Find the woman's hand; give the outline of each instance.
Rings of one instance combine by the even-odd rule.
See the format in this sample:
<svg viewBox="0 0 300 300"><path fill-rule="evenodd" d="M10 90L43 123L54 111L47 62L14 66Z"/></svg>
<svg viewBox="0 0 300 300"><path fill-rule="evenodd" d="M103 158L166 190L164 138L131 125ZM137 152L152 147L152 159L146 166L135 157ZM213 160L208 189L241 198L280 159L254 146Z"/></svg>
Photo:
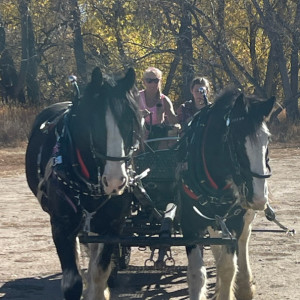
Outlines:
<svg viewBox="0 0 300 300"><path fill-rule="evenodd" d="M142 117L145 118L152 113L147 109L143 109L145 110L141 110Z"/></svg>

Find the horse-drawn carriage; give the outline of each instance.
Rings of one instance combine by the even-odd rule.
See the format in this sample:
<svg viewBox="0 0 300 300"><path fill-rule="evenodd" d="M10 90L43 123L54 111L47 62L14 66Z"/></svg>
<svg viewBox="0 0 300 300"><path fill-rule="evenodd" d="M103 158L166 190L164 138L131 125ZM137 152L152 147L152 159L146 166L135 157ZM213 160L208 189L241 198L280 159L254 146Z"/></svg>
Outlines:
<svg viewBox="0 0 300 300"><path fill-rule="evenodd" d="M42 207L50 215L53 238L63 271L62 288L66 300L80 300L83 288L82 278L76 262L77 250L76 243L77 237L88 246L90 257L86 299L106 299L107 283L112 270L112 257L116 259L118 268L126 268L131 246L149 246L152 250L159 249L158 258L154 261L152 255L149 260L156 268L175 263L168 252L172 246L185 246L188 258L188 275L189 295L191 300L204 300L206 275L203 263L201 245L211 245L217 264L216 299L230 300L234 297L245 300L253 299L253 283L248 258L248 242L251 232L251 223L255 215L254 210L263 210L268 201L267 178L271 176L267 150L269 133L264 121L274 105L274 97L266 101L246 97L233 91L226 91L210 106L198 113L194 118L187 134L176 142L171 148L157 149L149 144L162 141L158 139L147 141L142 152L133 155L142 134L141 122L134 85L136 75L132 69L122 78L115 82L105 81L99 69L95 69L83 96L72 103L67 102L55 104L42 112L35 121L26 153L26 173L29 186L40 202Z"/></svg>

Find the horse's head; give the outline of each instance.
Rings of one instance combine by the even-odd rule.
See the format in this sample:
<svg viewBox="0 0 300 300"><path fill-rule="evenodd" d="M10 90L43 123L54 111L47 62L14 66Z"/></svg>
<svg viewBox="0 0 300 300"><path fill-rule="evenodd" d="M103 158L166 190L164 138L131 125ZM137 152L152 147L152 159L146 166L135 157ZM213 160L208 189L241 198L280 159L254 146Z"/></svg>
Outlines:
<svg viewBox="0 0 300 300"><path fill-rule="evenodd" d="M137 100L138 94L135 84L135 73L133 69L129 69L124 78L114 80L110 78L105 81L99 68L95 68L92 73L91 81L87 86L83 96L80 100L78 106L74 108L74 115L71 119L70 124L70 130L79 156L79 160L83 174L89 181L97 183L101 182L105 194L110 195L121 195L127 186L128 182L128 168L134 148L138 145L138 141L141 131L141 123Z"/></svg>
<svg viewBox="0 0 300 300"><path fill-rule="evenodd" d="M245 146L246 152L249 162L249 166L241 170L245 172L245 176L252 178L252 185L253 191L252 198L248 199L250 206L254 209L263 210L268 200L268 187L266 179L270 177L271 171L268 161L268 146L270 134L264 120L271 112L275 102L275 96L267 100L263 100L252 97L247 98L242 95L240 95L235 102L232 112L233 121L237 117L237 124L232 126L235 127L233 134L245 136ZM238 121L239 116L244 116L244 120Z"/></svg>
<svg viewBox="0 0 300 300"><path fill-rule="evenodd" d="M270 134L266 125L265 118L270 114L276 99L273 97L267 100L260 99L254 96L246 97L242 94L237 97L229 93L222 96L231 98L228 104L227 111L224 116L222 122L225 129L223 139L227 140L229 161L231 165L231 170L233 174L233 180L238 184L245 181L247 190L246 195L247 203L251 208L263 210L268 200L268 192L267 179L272 174L268 162L268 146Z"/></svg>

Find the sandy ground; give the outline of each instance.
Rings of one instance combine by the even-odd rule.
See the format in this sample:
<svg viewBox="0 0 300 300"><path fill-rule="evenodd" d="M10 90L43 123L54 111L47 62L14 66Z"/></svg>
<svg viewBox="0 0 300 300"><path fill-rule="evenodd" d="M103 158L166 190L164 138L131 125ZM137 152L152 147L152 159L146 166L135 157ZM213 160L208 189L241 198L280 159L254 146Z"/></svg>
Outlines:
<svg viewBox="0 0 300 300"><path fill-rule="evenodd" d="M1 263L0 274L0 298L19 300L51 300L62 299L60 288L60 280L61 276L59 262L52 241L48 215L41 210L37 201L31 193L25 180L24 169L24 148L0 149L0 259ZM300 300L300 241L299 234L291 237L281 233L259 231L260 229L267 230L279 229L275 224L267 221L260 212L255 221L250 247L251 262L257 289L255 300ZM188 299L185 267L187 262L184 247L173 247L172 252L177 267L174 272L147 272L143 267L145 259L149 258L149 250L144 251L133 247L130 266L136 266L138 269L119 272L117 286L112 291L112 299ZM269 182L272 193L272 206L276 210L278 219L285 225L300 232L300 205L299 192L300 170L300 148L296 146L291 147L283 146L272 146L270 152L271 164L273 175ZM204 251L209 279L209 296L213 294L214 274L214 266L209 249Z"/></svg>

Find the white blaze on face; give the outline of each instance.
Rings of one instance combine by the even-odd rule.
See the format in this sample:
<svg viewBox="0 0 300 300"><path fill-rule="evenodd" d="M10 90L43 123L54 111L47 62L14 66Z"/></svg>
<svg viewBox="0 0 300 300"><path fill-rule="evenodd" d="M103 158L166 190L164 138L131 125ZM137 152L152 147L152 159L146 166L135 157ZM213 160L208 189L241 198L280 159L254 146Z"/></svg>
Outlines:
<svg viewBox="0 0 300 300"><path fill-rule="evenodd" d="M124 161L113 161L107 160L105 166L104 171L102 177L102 182L104 190L107 195L120 195L124 192L128 179L126 172L126 167ZM110 108L108 108L106 116L107 140L107 151L106 155L113 157L123 157L125 154L124 147L124 143L118 127L112 114Z"/></svg>
<svg viewBox="0 0 300 300"><path fill-rule="evenodd" d="M246 150L250 163L250 168L252 172L262 175L266 175L269 171L266 164L266 156L269 138L270 134L264 122L263 124L258 130L256 134L256 139L246 138ZM249 203L254 210L264 210L265 206L268 201L268 189L267 180L264 178L259 178L253 177L253 204Z"/></svg>

